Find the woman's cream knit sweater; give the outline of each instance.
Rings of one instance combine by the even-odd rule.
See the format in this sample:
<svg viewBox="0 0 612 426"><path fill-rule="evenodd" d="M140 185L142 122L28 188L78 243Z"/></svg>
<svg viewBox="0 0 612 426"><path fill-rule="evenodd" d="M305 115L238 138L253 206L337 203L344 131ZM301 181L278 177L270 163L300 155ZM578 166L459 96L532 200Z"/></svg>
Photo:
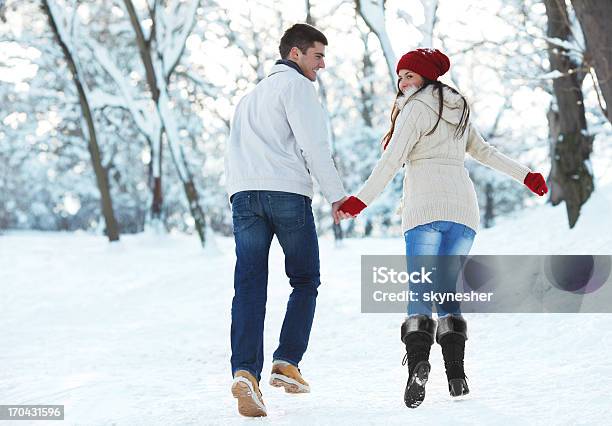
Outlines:
<svg viewBox="0 0 612 426"><path fill-rule="evenodd" d="M435 132L427 136L437 119L438 103L437 90L429 86L408 101L404 95L396 103L401 110L397 118L393 136L370 176L356 196L367 205L371 204L402 166L406 165L403 183L402 216L402 228L404 232L418 225L440 220L458 222L478 231L480 214L475 190L464 164L466 151L476 160L513 178L522 184L526 176L531 170L503 154L486 142L470 123L460 140L455 138L454 133L462 114L463 102L460 96L444 87L444 103L442 117Z"/></svg>

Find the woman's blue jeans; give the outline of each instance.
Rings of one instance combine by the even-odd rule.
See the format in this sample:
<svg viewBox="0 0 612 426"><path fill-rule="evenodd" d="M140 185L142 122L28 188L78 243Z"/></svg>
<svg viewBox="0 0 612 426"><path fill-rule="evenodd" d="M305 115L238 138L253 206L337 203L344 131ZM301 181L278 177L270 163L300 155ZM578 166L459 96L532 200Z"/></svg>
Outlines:
<svg viewBox="0 0 612 426"><path fill-rule="evenodd" d="M408 315L421 314L432 317L433 301L424 299L424 294L432 291L436 293L455 293L457 278L463 264L459 255L467 255L471 249L476 233L473 229L465 225L450 221L435 221L417 226L405 232L406 251L408 272L419 271L423 265L429 268L437 266L436 270L445 272L442 274L438 273L432 284L426 283L410 283L409 288L416 296L413 302L412 297L408 304L407 311ZM449 301L442 303L435 302L438 318L450 314L461 315L459 302ZM412 258L412 256L444 256L442 257L426 257Z"/></svg>

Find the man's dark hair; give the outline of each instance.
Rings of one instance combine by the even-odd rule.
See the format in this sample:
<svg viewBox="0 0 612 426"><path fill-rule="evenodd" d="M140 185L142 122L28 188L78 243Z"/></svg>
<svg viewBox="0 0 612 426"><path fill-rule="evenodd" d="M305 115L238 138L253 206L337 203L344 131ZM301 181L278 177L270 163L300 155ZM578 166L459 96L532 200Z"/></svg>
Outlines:
<svg viewBox="0 0 612 426"><path fill-rule="evenodd" d="M307 24L298 23L286 30L280 42L279 51L282 59L287 59L290 51L292 47L297 47L302 53L306 53L307 49L314 46L314 42L320 42L327 46L328 42L324 34L315 28Z"/></svg>

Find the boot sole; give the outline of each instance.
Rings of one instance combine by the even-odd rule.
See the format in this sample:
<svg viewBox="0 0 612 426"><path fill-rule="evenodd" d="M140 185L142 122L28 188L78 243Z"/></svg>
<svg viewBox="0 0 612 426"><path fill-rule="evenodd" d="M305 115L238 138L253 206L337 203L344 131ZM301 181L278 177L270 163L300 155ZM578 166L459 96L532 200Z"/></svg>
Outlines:
<svg viewBox="0 0 612 426"><path fill-rule="evenodd" d="M451 379L449 382L449 392L452 397L458 397L463 396L469 394L469 388L467 387L467 383L466 383L461 379Z"/></svg>
<svg viewBox="0 0 612 426"><path fill-rule="evenodd" d="M281 374L273 373L270 379L270 385L278 388L283 387L286 393L298 394L301 393L309 393L311 388L307 385L302 384L297 381L296 380Z"/></svg>
<svg viewBox="0 0 612 426"><path fill-rule="evenodd" d="M238 410L240 414L246 417L263 417L267 416L266 408L262 401L260 401L257 394L254 390L251 383L247 379L240 377L234 379L231 390L233 397L238 400Z"/></svg>
<svg viewBox="0 0 612 426"><path fill-rule="evenodd" d="M423 401L425 397L425 386L428 380L428 376L431 368L429 361L421 361L416 366L407 384L405 392L404 399L406 406L410 408L417 408Z"/></svg>

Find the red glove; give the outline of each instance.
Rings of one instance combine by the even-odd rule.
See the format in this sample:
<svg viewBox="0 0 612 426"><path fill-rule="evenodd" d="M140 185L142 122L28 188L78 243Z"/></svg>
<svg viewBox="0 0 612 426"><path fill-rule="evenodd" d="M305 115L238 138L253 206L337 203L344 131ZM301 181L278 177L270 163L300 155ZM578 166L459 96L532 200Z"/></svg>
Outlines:
<svg viewBox="0 0 612 426"><path fill-rule="evenodd" d="M357 215L364 209L367 207L358 197L351 196L340 206L339 211L353 215Z"/></svg>
<svg viewBox="0 0 612 426"><path fill-rule="evenodd" d="M548 189L543 176L539 173L535 173L529 172L524 180L524 184L533 192L541 196L547 193Z"/></svg>

